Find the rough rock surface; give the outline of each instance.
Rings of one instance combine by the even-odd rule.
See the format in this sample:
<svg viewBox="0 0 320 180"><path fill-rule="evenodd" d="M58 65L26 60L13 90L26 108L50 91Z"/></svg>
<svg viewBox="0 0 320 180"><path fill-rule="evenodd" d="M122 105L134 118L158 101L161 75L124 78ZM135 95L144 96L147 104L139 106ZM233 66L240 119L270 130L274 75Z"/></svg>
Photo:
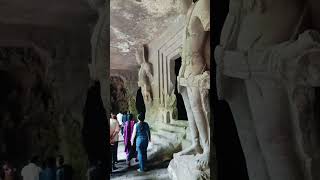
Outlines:
<svg viewBox="0 0 320 180"><path fill-rule="evenodd" d="M1 132L2 136L6 139L2 149L3 156L12 158L19 168L26 163L29 158L34 154L38 154L42 158L59 154L63 154L67 162L71 164L78 173L77 178L84 173L86 155L84 154L81 142L82 111L88 85L89 75L87 67L87 58L90 54L89 47L89 35L77 34L70 32L61 32L52 37L58 36L61 41L54 41L46 36L41 37L41 33L38 34L37 38L32 38L32 43L26 46L22 44L22 47L18 48L13 47L1 48L1 66L2 72L7 72L8 76L1 77L12 83L3 85L9 88L7 92L1 95L8 98L8 101L1 101L2 106L10 109L2 108L1 117L7 120L2 121ZM38 30L34 30L36 34Z"/></svg>
<svg viewBox="0 0 320 180"><path fill-rule="evenodd" d="M210 179L210 169L202 170L204 171L197 170L196 165L196 156L192 155L187 155L183 156L177 157L175 159L170 162L168 169L170 177L173 180L180 180L179 177L183 177L184 180L205 180Z"/></svg>
<svg viewBox="0 0 320 180"><path fill-rule="evenodd" d="M172 0L157 0L153 1L147 0L110 0L110 49L111 69L133 69L138 68L135 58L134 52L138 45L142 43L148 43L154 38L158 36L166 29L168 25L174 21L177 15L177 11L176 9L177 3Z"/></svg>

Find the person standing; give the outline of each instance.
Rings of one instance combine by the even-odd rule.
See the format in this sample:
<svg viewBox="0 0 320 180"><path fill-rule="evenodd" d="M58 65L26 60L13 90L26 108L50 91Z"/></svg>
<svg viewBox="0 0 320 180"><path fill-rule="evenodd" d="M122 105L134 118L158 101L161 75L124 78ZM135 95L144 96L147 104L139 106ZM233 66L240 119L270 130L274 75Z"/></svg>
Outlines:
<svg viewBox="0 0 320 180"><path fill-rule="evenodd" d="M55 159L50 157L51 158L47 158L45 165L46 166L45 169L40 172L40 178L38 179L43 180L56 180L56 174L55 163Z"/></svg>
<svg viewBox="0 0 320 180"><path fill-rule="evenodd" d="M16 170L11 162L7 161L3 164L2 169L0 179L5 180L15 180L19 179L17 177Z"/></svg>
<svg viewBox="0 0 320 180"><path fill-rule="evenodd" d="M41 168L37 165L39 162L39 157L37 156L33 156L30 161L29 164L24 167L21 172L21 176L23 177L23 180L39 180L39 176L41 171Z"/></svg>
<svg viewBox="0 0 320 180"><path fill-rule="evenodd" d="M126 157L127 163L129 167L130 165L130 160L135 157L135 158L137 162L137 155L136 151L135 144L131 144L130 142L132 135L134 126L136 122L135 121L132 114L129 114L128 117L129 120L125 123L124 134L124 141Z"/></svg>
<svg viewBox="0 0 320 180"><path fill-rule="evenodd" d="M124 111L122 118L122 124L125 125L128 118L127 119L128 114L125 112Z"/></svg>
<svg viewBox="0 0 320 180"><path fill-rule="evenodd" d="M118 140L119 137L118 137L120 129L120 127L115 115L113 113L112 116L110 119L110 141L112 156L112 168L113 170L118 169L115 166L116 161L117 163L117 158Z"/></svg>
<svg viewBox="0 0 320 180"><path fill-rule="evenodd" d="M64 162L64 157L61 155L59 155L56 160L57 167L56 176L56 180L72 180L73 174L73 170L71 166L70 165L66 165Z"/></svg>
<svg viewBox="0 0 320 180"><path fill-rule="evenodd" d="M123 115L122 112L119 112L117 115L117 119L120 127L121 134L123 137L123 126L122 119Z"/></svg>
<svg viewBox="0 0 320 180"><path fill-rule="evenodd" d="M133 129L133 133L131 139L131 145L135 144L134 143L134 139L136 138L136 149L138 153L139 167L138 171L140 172L144 172L146 169L145 170L145 166L147 159L147 151L148 143L151 142L151 138L150 129L148 123L144 122L145 117L144 116L143 114L139 114L137 118L138 119L138 123L135 124Z"/></svg>

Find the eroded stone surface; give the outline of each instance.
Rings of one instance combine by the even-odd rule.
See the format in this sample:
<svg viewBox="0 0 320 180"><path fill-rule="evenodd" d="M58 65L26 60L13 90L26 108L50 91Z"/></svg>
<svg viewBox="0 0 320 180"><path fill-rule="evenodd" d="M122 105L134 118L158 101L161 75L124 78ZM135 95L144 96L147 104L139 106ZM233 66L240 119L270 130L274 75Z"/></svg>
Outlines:
<svg viewBox="0 0 320 180"><path fill-rule="evenodd" d="M110 33L111 39L110 43L111 59L111 69L125 69L138 68L135 58L135 50L139 45L148 43L163 32L169 24L173 22L177 15L175 2L171 0L159 1L152 1L144 0L140 1L132 0L110 0Z"/></svg>
<svg viewBox="0 0 320 180"><path fill-rule="evenodd" d="M206 180L210 179L211 176L214 177L212 174L210 177L210 169L206 169L205 171L201 170L198 170L196 160L197 162L197 156L191 155L184 155L186 156L182 156L174 158L170 163L168 167L169 175L172 180L178 180L182 179L187 180Z"/></svg>
<svg viewBox="0 0 320 180"><path fill-rule="evenodd" d="M314 171L319 165L319 144L311 139L318 139L319 135L313 127L318 126L318 109L311 108L320 100L315 95L319 83L318 78L320 73L317 69L318 54L320 50L319 37L319 21L309 19L317 19L315 15L315 9L319 9L319 4L314 1L305 2L299 1L288 1L284 0L273 2L267 0L256 3L252 1L242 0L244 1L230 1L230 9L221 36L221 45L216 48L215 54L218 66L217 71L217 81L219 96L227 100L231 108L246 159L249 178L270 180L277 179L290 180L297 179L319 179L319 172ZM278 16L285 13L290 16ZM306 16L309 12L311 16Z"/></svg>

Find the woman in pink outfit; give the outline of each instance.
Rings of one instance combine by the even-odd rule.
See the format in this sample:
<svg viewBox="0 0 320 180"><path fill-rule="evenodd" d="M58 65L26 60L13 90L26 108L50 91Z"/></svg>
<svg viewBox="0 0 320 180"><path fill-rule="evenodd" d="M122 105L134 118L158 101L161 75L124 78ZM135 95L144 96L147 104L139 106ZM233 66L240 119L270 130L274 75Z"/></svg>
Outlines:
<svg viewBox="0 0 320 180"><path fill-rule="evenodd" d="M130 142L132 135L134 127L134 126L136 122L134 119L132 114L129 114L129 119L130 120L126 121L124 129L124 140L125 148L126 158L128 166L130 166L130 161L133 157L134 158L136 159L136 163L138 161L137 159L137 155L136 151L135 144L131 145L131 142Z"/></svg>

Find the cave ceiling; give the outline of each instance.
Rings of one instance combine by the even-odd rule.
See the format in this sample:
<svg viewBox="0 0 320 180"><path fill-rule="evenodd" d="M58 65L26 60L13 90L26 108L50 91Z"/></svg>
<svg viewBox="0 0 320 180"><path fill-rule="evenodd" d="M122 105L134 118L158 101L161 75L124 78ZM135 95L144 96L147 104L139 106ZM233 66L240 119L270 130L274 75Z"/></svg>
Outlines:
<svg viewBox="0 0 320 180"><path fill-rule="evenodd" d="M111 69L119 69L134 70L138 68L135 58L135 50L140 43L149 43L154 38L160 35L178 16L177 9L177 4L176 0L110 0L110 49Z"/></svg>
<svg viewBox="0 0 320 180"><path fill-rule="evenodd" d="M0 3L0 23L5 24L17 24L43 26L50 27L73 26L82 24L86 24L92 20L93 18L97 16L95 12L89 5L88 1L86 0L28 0L1 0Z"/></svg>
<svg viewBox="0 0 320 180"><path fill-rule="evenodd" d="M111 69L115 69L136 70L138 66L136 62L134 53L137 46L142 43L148 43L153 39L158 36L167 28L169 24L173 23L178 15L177 10L177 0L110 0L110 53ZM0 0L0 24L5 25L25 25L39 27L75 27L83 25L87 26L90 24L94 24L98 14L91 8L86 0L30 0L26 1L18 0Z"/></svg>

